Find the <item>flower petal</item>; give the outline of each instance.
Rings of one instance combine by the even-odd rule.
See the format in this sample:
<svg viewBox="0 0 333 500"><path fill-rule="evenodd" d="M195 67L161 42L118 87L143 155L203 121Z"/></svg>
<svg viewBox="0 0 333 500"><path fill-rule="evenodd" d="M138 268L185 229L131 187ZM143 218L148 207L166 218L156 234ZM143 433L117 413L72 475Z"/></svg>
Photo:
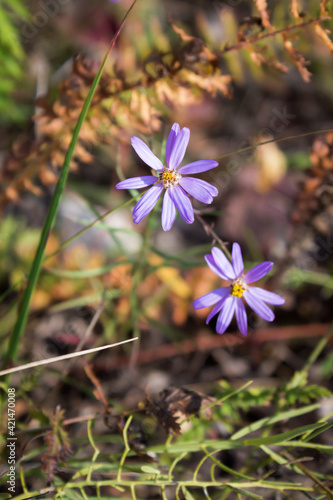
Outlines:
<svg viewBox="0 0 333 500"><path fill-rule="evenodd" d="M163 189L163 184L159 183L150 188L142 197L139 201L135 206L133 212L133 220L135 224L138 224L154 207L157 202L160 195Z"/></svg>
<svg viewBox="0 0 333 500"><path fill-rule="evenodd" d="M230 292L230 288L228 287L222 287L217 289L216 289L194 300L193 304L193 308L195 309L199 309L211 306L215 304L223 298L224 300L226 297Z"/></svg>
<svg viewBox="0 0 333 500"><path fill-rule="evenodd" d="M216 327L216 329L217 333L221 334L225 332L225 331L228 327L229 326L235 311L236 303L238 298L233 296L228 296L230 297L227 297L222 306L222 308L218 316Z"/></svg>
<svg viewBox="0 0 333 500"><path fill-rule="evenodd" d="M285 303L285 299L279 295L275 293L266 290L258 287L252 287L251 285L251 290L252 294L254 294L261 300L269 304L276 305L281 305Z"/></svg>
<svg viewBox="0 0 333 500"><path fill-rule="evenodd" d="M156 157L150 149L139 137L133 136L131 139L132 146L140 158L149 166L154 169L158 171L163 171L163 165L161 161Z"/></svg>
<svg viewBox="0 0 333 500"><path fill-rule="evenodd" d="M213 198L209 192L205 188L201 186L199 179L188 177L182 177L179 182L182 188L189 194L198 200L204 203L210 204L213 200Z"/></svg>
<svg viewBox="0 0 333 500"><path fill-rule="evenodd" d="M170 154L169 163L168 165L170 169L176 169L180 164L185 154L186 150L190 137L190 131L188 128L184 127L177 135L173 144L172 149Z"/></svg>
<svg viewBox="0 0 333 500"><path fill-rule="evenodd" d="M206 320L206 324L208 324L213 317L220 311L228 295L226 295L226 297L219 301L212 310L209 314Z"/></svg>
<svg viewBox="0 0 333 500"><path fill-rule="evenodd" d="M228 279L234 280L238 277L236 276L232 265L221 250L217 247L213 247L212 250L212 254L216 264L220 269L222 273L226 275Z"/></svg>
<svg viewBox="0 0 333 500"><path fill-rule="evenodd" d="M244 298L248 304L259 316L268 321L273 321L275 317L275 316L272 310L260 299L257 296L252 290L253 289L249 288L243 294Z"/></svg>
<svg viewBox="0 0 333 500"><path fill-rule="evenodd" d="M164 231L169 231L171 228L174 222L176 215L176 209L174 204L170 196L169 190L167 189L165 193L163 201L162 214L162 227Z"/></svg>
<svg viewBox="0 0 333 500"><path fill-rule="evenodd" d="M247 335L247 315L243 301L240 298L236 303L235 310L235 314L238 327L242 335Z"/></svg>
<svg viewBox="0 0 333 500"><path fill-rule="evenodd" d="M166 161L169 168L171 168L169 164L171 152L172 152L176 138L180 131L180 128L178 123L174 123L169 134L166 146Z"/></svg>
<svg viewBox="0 0 333 500"><path fill-rule="evenodd" d="M208 191L211 195L211 196L215 197L218 195L218 191L216 187L209 183L204 180L200 179L196 179L194 180L199 181L200 185Z"/></svg>
<svg viewBox="0 0 333 500"><path fill-rule="evenodd" d="M221 271L220 267L217 266L213 257L211 254L206 254L205 257L205 259L208 265L213 272L220 277L225 280L229 280L229 278Z"/></svg>
<svg viewBox="0 0 333 500"><path fill-rule="evenodd" d="M232 258L233 266L236 277L240 277L242 274L244 270L243 258L242 257L241 249L238 243L233 243L232 252Z"/></svg>
<svg viewBox="0 0 333 500"><path fill-rule="evenodd" d="M183 190L180 186L176 185L170 188L170 196L181 216L187 223L194 223L194 214L192 205L187 194Z"/></svg>
<svg viewBox="0 0 333 500"><path fill-rule="evenodd" d="M138 189L146 187L158 181L158 177L154 176L141 176L139 177L135 177L127 179L118 183L116 186L117 189Z"/></svg>
<svg viewBox="0 0 333 500"><path fill-rule="evenodd" d="M217 162L213 160L200 160L188 164L182 167L178 170L178 173L183 174L181 175L194 174L204 172L212 169L218 166L218 162Z"/></svg>
<svg viewBox="0 0 333 500"><path fill-rule="evenodd" d="M212 197L214 197L218 195L218 191L216 187L209 183L201 179L194 178L188 177L182 177L181 181L189 179L196 182L197 184L201 186L201 188L206 190Z"/></svg>
<svg viewBox="0 0 333 500"><path fill-rule="evenodd" d="M244 282L246 283L250 283L254 282L258 280L264 276L271 270L273 266L273 262L267 261L265 261L253 267L250 271L245 274L244 278Z"/></svg>

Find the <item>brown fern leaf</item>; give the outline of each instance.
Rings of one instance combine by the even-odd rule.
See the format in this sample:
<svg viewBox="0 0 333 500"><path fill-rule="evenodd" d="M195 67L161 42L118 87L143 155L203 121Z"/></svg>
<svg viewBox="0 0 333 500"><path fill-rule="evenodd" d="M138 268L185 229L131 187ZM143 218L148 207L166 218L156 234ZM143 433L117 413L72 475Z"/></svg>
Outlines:
<svg viewBox="0 0 333 500"><path fill-rule="evenodd" d="M333 133L329 133L324 137L318 137L315 141L312 149L311 158L313 166L307 173L306 178L302 186L292 218L295 223L306 225L314 230L317 234L326 235L332 233L333 208Z"/></svg>
<svg viewBox="0 0 333 500"><path fill-rule="evenodd" d="M330 30L322 28L323 27L318 24L316 24L315 27L315 31L316 33L321 39L332 54L333 54L333 43L329 36Z"/></svg>
<svg viewBox="0 0 333 500"><path fill-rule="evenodd" d="M216 55L209 50L202 39L192 36L188 35L185 31L177 26L177 25L170 21L171 26L174 31L180 36L181 40L185 43L183 47L183 53L188 56L196 54L200 55L210 61L217 63L218 59Z"/></svg>
<svg viewBox="0 0 333 500"><path fill-rule="evenodd" d="M322 17L328 15L328 6L329 0L321 0L320 5L320 12Z"/></svg>
<svg viewBox="0 0 333 500"><path fill-rule="evenodd" d="M272 28L272 26L270 22L269 15L267 9L267 1L265 0L255 0L255 3L260 13L262 21L263 26L268 29Z"/></svg>
<svg viewBox="0 0 333 500"><path fill-rule="evenodd" d="M291 8L290 9L293 16L297 21L300 21L301 17L300 12L300 8L298 0L292 0L291 4Z"/></svg>
<svg viewBox="0 0 333 500"><path fill-rule="evenodd" d="M267 56L251 47L250 50L250 56L254 63L255 62L257 65L262 66L260 65L265 65L274 69L282 73L284 73L288 72L288 67L283 63L277 60L275 57L271 56Z"/></svg>
<svg viewBox="0 0 333 500"><path fill-rule="evenodd" d="M42 471L46 473L48 483L53 482L59 462L61 462L71 455L71 450L70 443L67 432L63 429L64 411L58 406L54 414L50 419L51 430L46 433L44 440L47 446L47 450L43 455L41 460L43 464Z"/></svg>
<svg viewBox="0 0 333 500"><path fill-rule="evenodd" d="M285 34L283 34L284 46L287 51L290 55L298 70L300 74L305 82L309 82L311 78L311 74L306 67L309 63L300 52L297 51L294 47L290 39L287 38Z"/></svg>

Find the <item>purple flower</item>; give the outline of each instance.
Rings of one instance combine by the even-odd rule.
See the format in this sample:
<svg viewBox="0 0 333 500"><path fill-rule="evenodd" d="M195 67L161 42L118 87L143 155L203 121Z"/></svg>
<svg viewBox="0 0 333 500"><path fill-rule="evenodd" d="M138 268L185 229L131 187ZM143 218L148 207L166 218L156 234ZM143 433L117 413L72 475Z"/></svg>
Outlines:
<svg viewBox="0 0 333 500"><path fill-rule="evenodd" d="M270 304L279 305L284 304L285 300L279 295L260 288L249 285L266 275L273 268L273 263L268 261L260 263L254 267L244 275L244 266L241 251L239 244L234 243L232 249L232 265L221 250L215 247L212 248L212 253L205 256L206 261L211 270L220 277L225 280L231 280L230 286L218 288L200 297L193 302L194 309L200 309L216 304L207 318L206 323L208 323L212 317L219 313L216 326L217 333L222 334L228 327L235 312L237 324L240 331L243 335L247 335L247 316L242 298L243 297L247 303L259 316L268 321L273 321L275 316L266 303Z"/></svg>
<svg viewBox="0 0 333 500"><path fill-rule="evenodd" d="M212 185L204 180L188 177L186 175L204 172L216 167L218 163L212 160L204 160L196 161L179 168L180 164L183 160L190 137L190 130L186 128L181 129L176 122L172 127L166 145L166 166L157 158L143 141L135 136L131 138L131 143L137 154L148 166L157 171L158 176L153 175L136 177L125 180L116 185L116 189L137 189L153 185L142 197L133 209L133 221L137 224L154 208L163 190L165 189L162 211L162 226L165 231L169 231L174 223L177 209L184 220L189 224L194 222L194 215L193 208L188 195L192 196L201 202L209 204L213 202L213 197L218 195L218 190Z"/></svg>

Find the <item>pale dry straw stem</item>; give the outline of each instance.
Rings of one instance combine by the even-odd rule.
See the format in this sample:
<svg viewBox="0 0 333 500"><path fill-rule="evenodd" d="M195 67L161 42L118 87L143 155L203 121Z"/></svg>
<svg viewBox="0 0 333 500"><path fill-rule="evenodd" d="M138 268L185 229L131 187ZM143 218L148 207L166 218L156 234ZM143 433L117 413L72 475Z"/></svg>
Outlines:
<svg viewBox="0 0 333 500"><path fill-rule="evenodd" d="M120 342L99 347L93 348L78 352L76 352L51 358L33 362L6 370L0 371L0 376L2 376L17 372L36 367L53 363L58 361L62 361L68 359L80 356L89 354L103 350L115 347L138 339L138 337L133 338L125 340Z"/></svg>

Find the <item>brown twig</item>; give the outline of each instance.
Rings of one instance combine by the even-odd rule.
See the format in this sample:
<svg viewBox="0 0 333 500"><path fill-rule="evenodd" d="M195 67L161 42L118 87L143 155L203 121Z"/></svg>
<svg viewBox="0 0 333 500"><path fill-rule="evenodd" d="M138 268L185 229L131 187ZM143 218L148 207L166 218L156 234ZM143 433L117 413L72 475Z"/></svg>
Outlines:
<svg viewBox="0 0 333 500"><path fill-rule="evenodd" d="M295 325L283 327L262 328L255 331L253 336L243 337L236 333L220 335L201 335L191 340L185 340L175 344L164 344L158 347L150 348L140 352L137 360L137 364L146 364L177 356L190 354L197 351L205 352L224 347L232 347L243 343L252 344L261 344L265 342L281 342L293 339L317 338L325 335L330 324L318 324L300 325ZM94 367L108 372L128 365L128 357L124 355L106 360L96 359Z"/></svg>
<svg viewBox="0 0 333 500"><path fill-rule="evenodd" d="M213 237L213 245L215 240L218 244L219 244L221 248L229 258L231 261L232 259L231 255L226 245L227 244L223 242L216 233L213 229L212 225L207 224L201 216L197 211L195 211L195 215L197 219L202 225L207 235L209 235Z"/></svg>
<svg viewBox="0 0 333 500"><path fill-rule="evenodd" d="M326 16L314 19L309 20L295 25L286 27L279 30L274 31L270 32L258 37L251 40L245 40L234 45L226 48L221 51L217 52L216 55L223 55L228 52L241 49L247 46L261 41L267 38L273 37L277 35L286 33L295 29L300 29L306 26L313 24L319 23L333 18L333 14L329 16Z"/></svg>

